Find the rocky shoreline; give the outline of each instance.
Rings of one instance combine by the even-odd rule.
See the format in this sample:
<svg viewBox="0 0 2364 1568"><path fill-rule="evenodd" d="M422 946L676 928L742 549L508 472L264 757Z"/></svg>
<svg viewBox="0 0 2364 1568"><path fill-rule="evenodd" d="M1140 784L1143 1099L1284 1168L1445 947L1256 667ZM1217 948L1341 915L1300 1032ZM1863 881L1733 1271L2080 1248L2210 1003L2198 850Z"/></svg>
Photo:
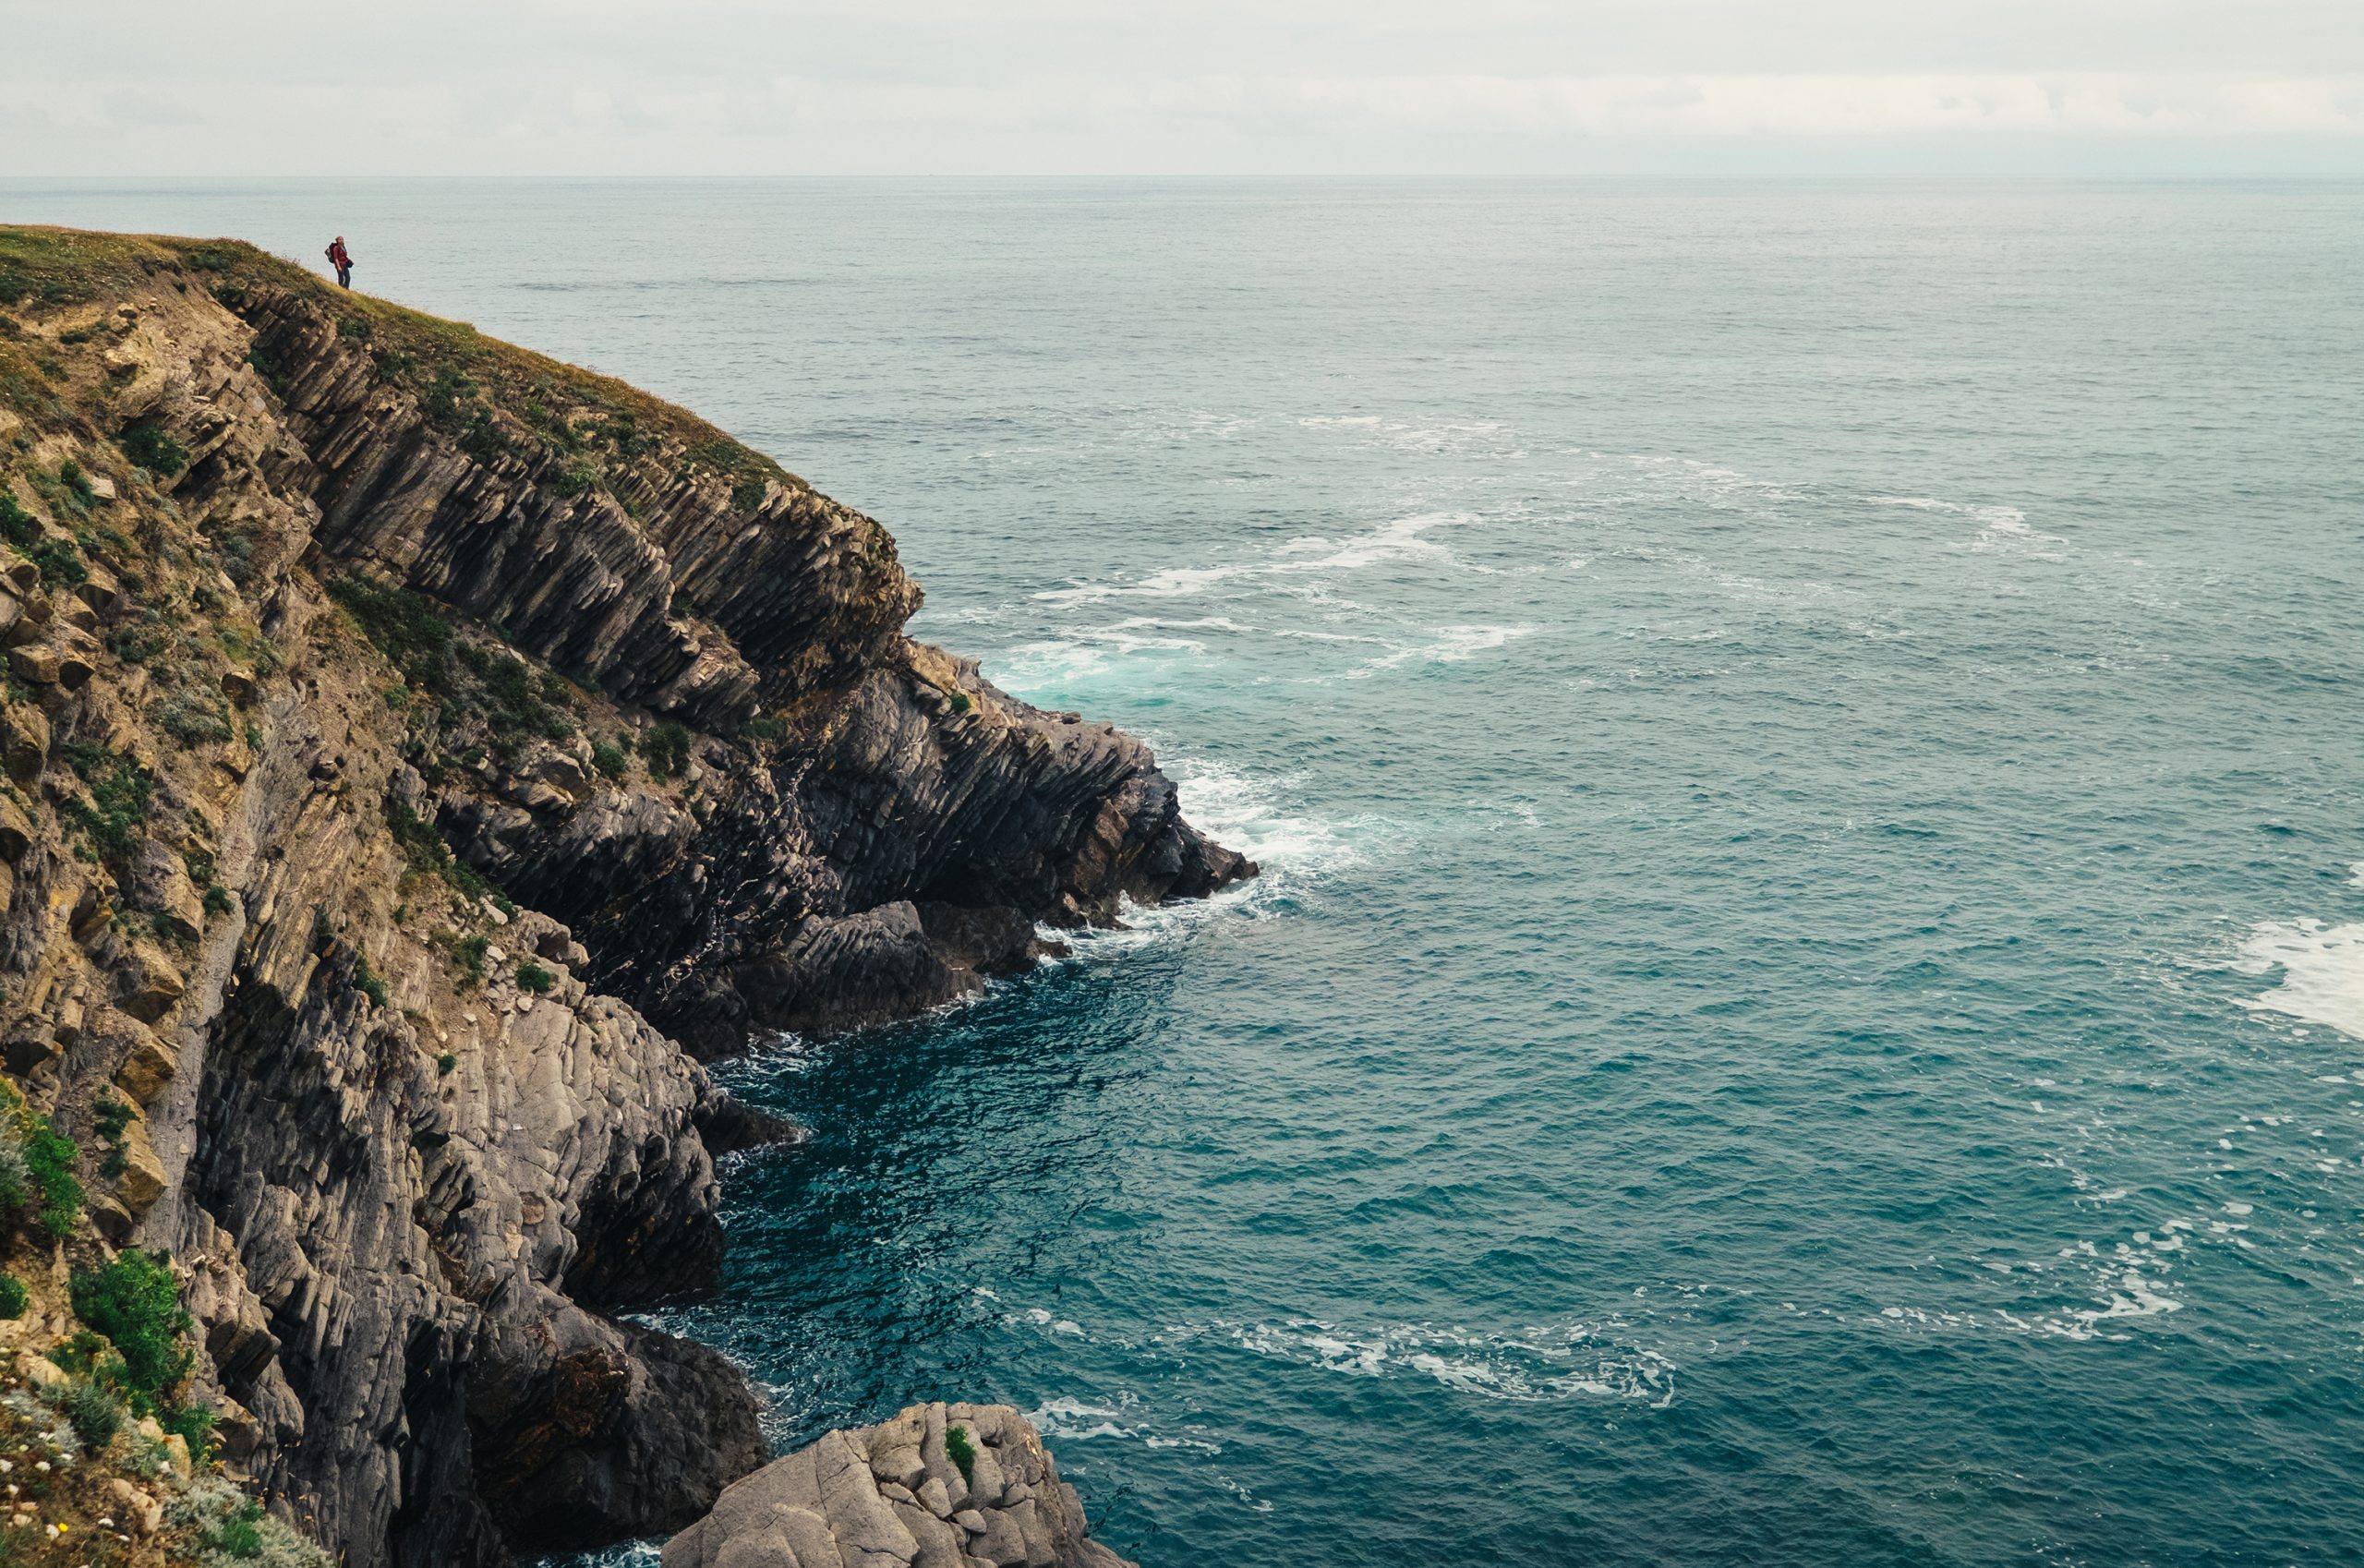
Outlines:
<svg viewBox="0 0 2364 1568"><path fill-rule="evenodd" d="M1084 1509L1077 1490L1064 1481L1035 1429L1010 1405L937 1403L909 1407L886 1421L864 1428L836 1430L730 1485L706 1518L666 1543L659 1568L1135 1568L1090 1538Z"/></svg>
<svg viewBox="0 0 2364 1568"><path fill-rule="evenodd" d="M0 1040L28 1138L50 1128L74 1153L7 1222L10 1273L31 1279L24 1344L88 1332L62 1284L139 1248L168 1254L187 1314L187 1365L171 1387L124 1394L211 1417L218 1464L352 1568L462 1568L689 1527L765 1458L754 1392L726 1359L618 1315L711 1284L722 1253L714 1156L786 1131L718 1091L701 1067L766 1029L837 1029L923 1011L1035 960L1041 928L1112 923L1124 901L1204 896L1256 869L1192 829L1145 746L1110 728L1033 709L900 629L920 600L885 530L688 415L623 385L322 283L244 245L0 228L0 635L6 647L0 811ZM964 1417L1023 1479L1006 1531L989 1526L955 1544L983 1562L1036 1561L1022 1503L1059 1562L1092 1562L1047 1457L1013 1412ZM33 1202L68 1178L88 1197L70 1223L35 1224ZM894 1519L921 1491L890 1472L876 1494ZM941 1544L946 1514L887 1538Z"/></svg>

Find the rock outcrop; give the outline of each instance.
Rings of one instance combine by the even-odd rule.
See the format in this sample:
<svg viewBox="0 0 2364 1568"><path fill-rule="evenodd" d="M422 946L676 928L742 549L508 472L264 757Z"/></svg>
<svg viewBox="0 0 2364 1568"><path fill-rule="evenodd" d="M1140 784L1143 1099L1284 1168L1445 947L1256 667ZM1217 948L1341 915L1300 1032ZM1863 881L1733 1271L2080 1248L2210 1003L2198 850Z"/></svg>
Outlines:
<svg viewBox="0 0 2364 1568"><path fill-rule="evenodd" d="M722 1357L618 1316L713 1279L722 1252L714 1154L792 1139L796 1130L730 1102L698 1065L764 1029L841 1027L933 1007L1047 951L1039 927L1112 923L1125 901L1206 894L1255 869L1191 829L1144 746L1105 727L1034 710L901 630L918 599L885 530L681 411L613 382L319 283L244 246L0 229L0 1055L25 1104L0 1120L0 1156L44 1126L71 1138L88 1206L34 1212L62 1174L0 1212L12 1270L58 1279L134 1245L170 1251L192 1322L194 1367L169 1397L214 1413L222 1461L352 1568L489 1568L513 1554L682 1529L764 1457L753 1391ZM1085 1553L1046 1456L1012 1436L1043 1539Z"/></svg>
<svg viewBox="0 0 2364 1568"><path fill-rule="evenodd" d="M1130 1568L1131 1564L1088 1537L1085 1510L1031 1424L1010 1405L935 1403L910 1407L877 1426L837 1430L728 1487L708 1516L666 1543L660 1568Z"/></svg>

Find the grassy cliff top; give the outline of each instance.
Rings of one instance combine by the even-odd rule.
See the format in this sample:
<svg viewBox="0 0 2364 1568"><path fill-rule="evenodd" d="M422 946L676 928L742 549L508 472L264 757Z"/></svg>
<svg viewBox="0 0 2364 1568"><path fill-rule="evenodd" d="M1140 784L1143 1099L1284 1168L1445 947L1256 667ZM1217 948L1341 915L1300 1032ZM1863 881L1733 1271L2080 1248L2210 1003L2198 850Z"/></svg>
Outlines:
<svg viewBox="0 0 2364 1568"><path fill-rule="evenodd" d="M578 458L591 472L661 452L719 475L736 489L759 492L767 480L802 491L810 488L771 460L689 412L625 383L484 335L476 328L349 291L243 241L102 233L45 226L0 225L0 335L72 333L96 308L133 302L160 287L204 291L235 311L266 290L296 296L338 323L339 335L367 346L382 378L413 391L439 423L458 430L496 415L506 430L525 430L554 452ZM42 390L20 374L0 390L21 406Z"/></svg>

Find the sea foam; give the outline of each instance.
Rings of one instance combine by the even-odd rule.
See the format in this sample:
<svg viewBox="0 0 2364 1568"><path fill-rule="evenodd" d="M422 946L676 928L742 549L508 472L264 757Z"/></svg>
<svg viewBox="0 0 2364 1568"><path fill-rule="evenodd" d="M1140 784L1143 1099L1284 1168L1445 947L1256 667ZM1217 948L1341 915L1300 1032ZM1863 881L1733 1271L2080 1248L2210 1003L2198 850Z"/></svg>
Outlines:
<svg viewBox="0 0 2364 1568"><path fill-rule="evenodd" d="M2242 945L2235 968L2244 974L2263 975L2279 967L2283 982L2272 991L2243 1000L2245 1007L2277 1012L2331 1027L2353 1037L2364 1038L2364 922L2328 926L2315 919L2261 923Z"/></svg>

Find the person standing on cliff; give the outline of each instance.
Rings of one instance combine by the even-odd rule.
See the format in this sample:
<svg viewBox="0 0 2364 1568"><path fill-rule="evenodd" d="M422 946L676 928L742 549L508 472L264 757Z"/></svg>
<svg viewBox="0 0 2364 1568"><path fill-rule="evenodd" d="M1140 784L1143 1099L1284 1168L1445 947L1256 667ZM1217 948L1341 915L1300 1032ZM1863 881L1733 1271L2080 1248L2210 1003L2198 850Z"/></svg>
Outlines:
<svg viewBox="0 0 2364 1568"><path fill-rule="evenodd" d="M325 253L335 271L340 286L350 289L353 260L346 247L344 237L338 235Z"/></svg>

